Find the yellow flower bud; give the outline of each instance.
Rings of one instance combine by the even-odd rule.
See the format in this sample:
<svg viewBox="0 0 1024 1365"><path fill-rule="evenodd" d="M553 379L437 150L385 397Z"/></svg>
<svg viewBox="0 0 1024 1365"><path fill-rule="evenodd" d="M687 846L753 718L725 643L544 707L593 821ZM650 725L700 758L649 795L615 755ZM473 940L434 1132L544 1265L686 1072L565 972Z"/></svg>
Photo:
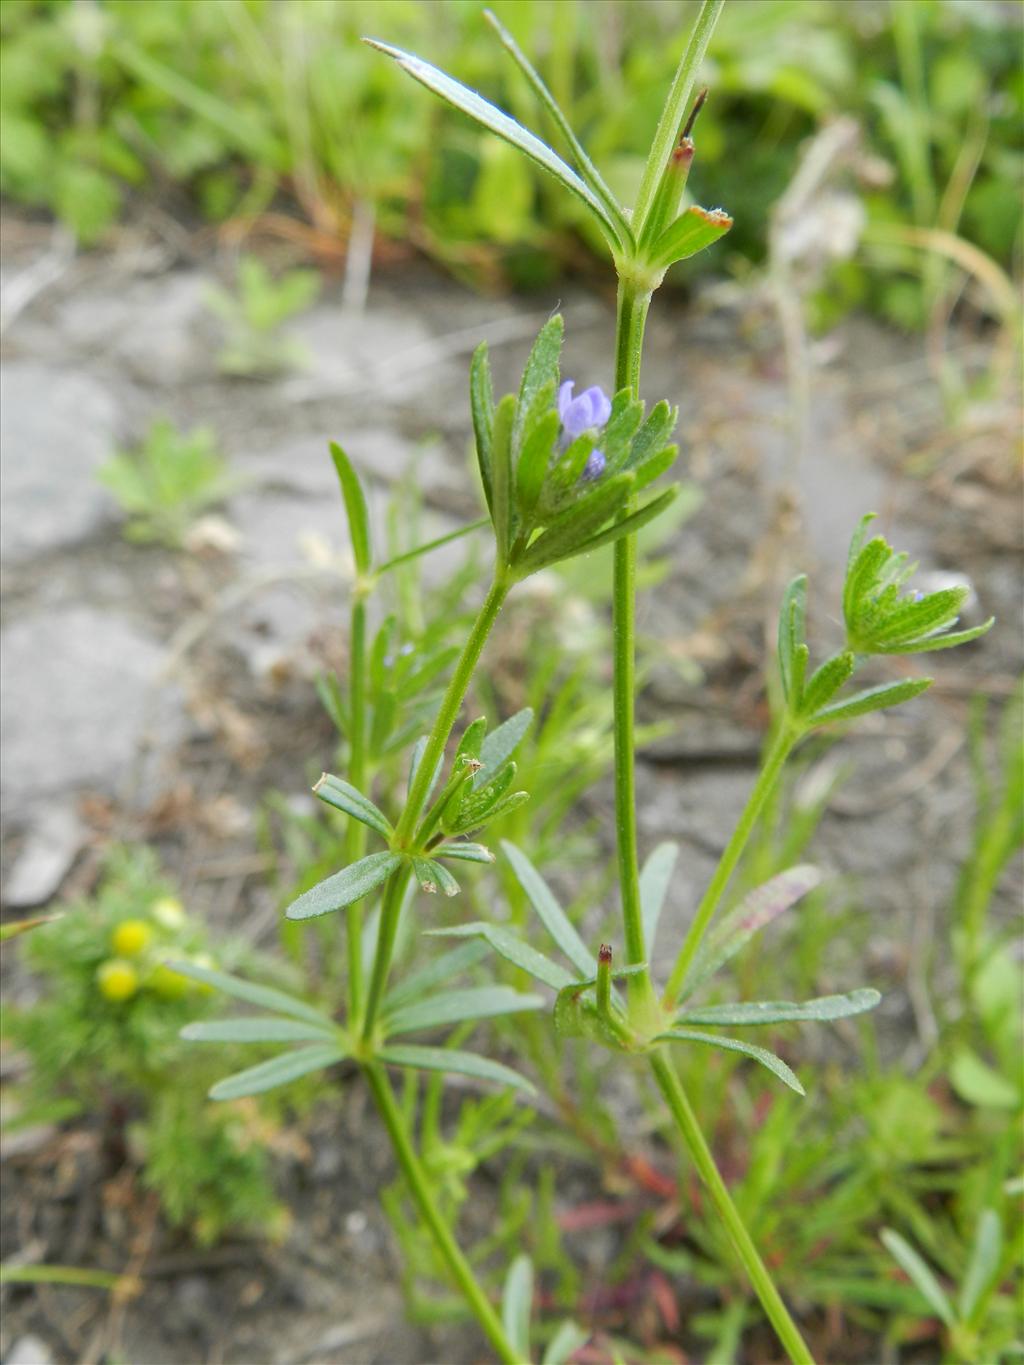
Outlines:
<svg viewBox="0 0 1024 1365"><path fill-rule="evenodd" d="M150 913L155 920L164 928L168 930L177 930L184 926L186 919L185 911L180 901L173 897L164 897L159 899L152 905Z"/></svg>
<svg viewBox="0 0 1024 1365"><path fill-rule="evenodd" d="M106 960L97 970L97 981L101 992L106 999L116 1002L124 1001L135 995L139 984L138 975L132 963L121 958Z"/></svg>
<svg viewBox="0 0 1024 1365"><path fill-rule="evenodd" d="M181 999L189 988L189 980L165 964L159 964L148 978L147 985L155 991L158 995L167 1000Z"/></svg>
<svg viewBox="0 0 1024 1365"><path fill-rule="evenodd" d="M142 953L152 940L153 934L151 926L143 920L134 919L124 921L117 926L112 936L112 948L119 957L127 958L134 957Z"/></svg>

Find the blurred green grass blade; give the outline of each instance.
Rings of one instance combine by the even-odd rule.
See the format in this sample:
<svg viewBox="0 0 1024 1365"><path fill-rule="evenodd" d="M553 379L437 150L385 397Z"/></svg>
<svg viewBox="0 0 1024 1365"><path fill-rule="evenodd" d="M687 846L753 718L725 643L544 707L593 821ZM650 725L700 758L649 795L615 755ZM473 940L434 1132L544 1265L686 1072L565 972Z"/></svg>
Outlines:
<svg viewBox="0 0 1024 1365"><path fill-rule="evenodd" d="M513 1261L507 1273L502 1292L502 1321L509 1343L523 1361L530 1361L530 1328L534 1283L534 1273L532 1259L522 1252Z"/></svg>
<svg viewBox="0 0 1024 1365"><path fill-rule="evenodd" d="M970 1322L984 1307L988 1292L994 1284L999 1273L1002 1256L1003 1238L1003 1227L1001 1218L995 1209L987 1208L980 1213L971 1252L970 1259L961 1286L959 1302L959 1315L962 1321Z"/></svg>
<svg viewBox="0 0 1024 1365"><path fill-rule="evenodd" d="M548 1345L542 1358L542 1365L565 1365L571 1355L590 1339L590 1334L570 1318L561 1323Z"/></svg>
<svg viewBox="0 0 1024 1365"><path fill-rule="evenodd" d="M801 864L788 869L748 893L701 945L684 983L684 995L690 995L704 981L740 951L753 936L786 911L821 882L822 876L818 869L808 864Z"/></svg>
<svg viewBox="0 0 1024 1365"><path fill-rule="evenodd" d="M645 947L649 958L668 890L679 854L679 845L672 841L665 841L656 846L646 860L640 874L640 896Z"/></svg>
<svg viewBox="0 0 1024 1365"><path fill-rule="evenodd" d="M955 1320L954 1311L948 1298L931 1269L919 1254L900 1234L886 1227L879 1233L883 1244L904 1271L933 1311L947 1327L953 1327Z"/></svg>

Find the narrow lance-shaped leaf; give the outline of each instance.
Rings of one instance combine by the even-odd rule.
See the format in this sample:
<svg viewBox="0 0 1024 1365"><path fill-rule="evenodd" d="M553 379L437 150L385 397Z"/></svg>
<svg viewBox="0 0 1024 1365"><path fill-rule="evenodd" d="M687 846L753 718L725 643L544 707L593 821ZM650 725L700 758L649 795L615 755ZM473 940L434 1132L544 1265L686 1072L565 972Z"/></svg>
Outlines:
<svg viewBox="0 0 1024 1365"><path fill-rule="evenodd" d="M624 467L631 468L640 463L653 451L660 449L667 444L678 419L678 409L671 408L665 400L660 400L654 407L632 441L629 454Z"/></svg>
<svg viewBox="0 0 1024 1365"><path fill-rule="evenodd" d="M998 1213L993 1208L985 1208L979 1216L969 1262L961 1286L959 1305L959 1316L964 1321L969 1322L984 1310L986 1299L999 1274L1002 1259L1003 1231L1002 1221Z"/></svg>
<svg viewBox="0 0 1024 1365"><path fill-rule="evenodd" d="M806 1093L799 1080L786 1063L766 1049L734 1039L683 1028L674 1028L658 1036L655 1041L673 1041L702 1043L739 1053L750 1058L766 1068L791 1089L802 1096Z"/></svg>
<svg viewBox="0 0 1024 1365"><path fill-rule="evenodd" d="M515 566L520 576L536 572L541 568L576 555L589 538L614 515L623 509L635 485L635 474L627 472L616 475L600 484L596 490L572 504L552 519L547 528L526 550Z"/></svg>
<svg viewBox="0 0 1024 1365"><path fill-rule="evenodd" d="M513 1069L476 1054L460 1050L407 1044L387 1045L378 1051L377 1056L380 1060L393 1065L461 1074L519 1090L531 1095L535 1093L535 1088L528 1080Z"/></svg>
<svg viewBox="0 0 1024 1365"><path fill-rule="evenodd" d="M487 956L487 945L480 941L473 940L441 955L416 972L395 984L387 993L385 1000L385 1012L396 1009L403 1004L432 992L437 985L449 983L469 967L475 965Z"/></svg>
<svg viewBox="0 0 1024 1365"><path fill-rule="evenodd" d="M606 208L624 245L633 246L632 231L621 207L576 136L569 121L545 83L508 31L490 10L484 10L484 16L525 76L535 93L564 138L572 153L580 174Z"/></svg>
<svg viewBox="0 0 1024 1365"><path fill-rule="evenodd" d="M530 1359L530 1322L532 1306L534 1277L532 1261L528 1255L520 1254L513 1260L506 1277L502 1295L502 1323L509 1342L519 1358L525 1361Z"/></svg>
<svg viewBox="0 0 1024 1365"><path fill-rule="evenodd" d="M667 841L658 845L647 858L640 875L640 896L645 948L650 955L667 893L678 858L679 846L675 842Z"/></svg>
<svg viewBox="0 0 1024 1365"><path fill-rule="evenodd" d="M507 560L512 536L513 515L512 496L512 433L516 407L514 395L506 395L499 403L495 413L492 448L492 517L500 560Z"/></svg>
<svg viewBox="0 0 1024 1365"><path fill-rule="evenodd" d="M474 778L474 787L478 788L493 777L511 756L525 735L533 719L533 710L528 707L522 709L489 733L483 741L479 754L482 766Z"/></svg>
<svg viewBox="0 0 1024 1365"><path fill-rule="evenodd" d="M337 1030L296 1019L283 1018L275 1016L249 1016L237 1018L202 1021L189 1024L182 1029L179 1036L185 1041L253 1043L263 1042L330 1041L336 1037Z"/></svg>
<svg viewBox="0 0 1024 1365"><path fill-rule="evenodd" d="M502 841L502 848L512 867L514 873L536 912L559 948L584 977L596 977L597 961L583 941L546 883L530 861L516 846L507 841Z"/></svg>
<svg viewBox="0 0 1024 1365"><path fill-rule="evenodd" d="M477 936L508 961L557 991L574 984L574 978L567 970L503 927L479 921L455 927L427 931L427 936L450 937L468 937Z"/></svg>
<svg viewBox="0 0 1024 1365"><path fill-rule="evenodd" d="M313 787L314 794L322 801L342 811L372 829L386 839L390 839L393 833L391 824L376 805L349 783L333 775L324 773Z"/></svg>
<svg viewBox="0 0 1024 1365"><path fill-rule="evenodd" d="M812 723L819 724L850 719L880 709L896 705L920 695L932 685L933 679L925 677L872 687L859 692L848 698L824 707L809 717Z"/></svg>
<svg viewBox="0 0 1024 1365"><path fill-rule="evenodd" d="M330 453L339 479L349 526L354 559L358 573L362 576L369 571L371 564L371 548L368 511L361 483L353 465L339 444L330 442Z"/></svg>
<svg viewBox="0 0 1024 1365"><path fill-rule="evenodd" d="M440 891L448 897L458 894L460 888L458 882L446 868L430 859L414 856L412 860L415 873L421 887L427 893L434 894Z"/></svg>
<svg viewBox="0 0 1024 1365"><path fill-rule="evenodd" d="M520 993L507 987L491 985L444 992L427 999L404 1005L387 1016L385 1025L388 1036L449 1024L539 1009L544 1003L540 996Z"/></svg>
<svg viewBox="0 0 1024 1365"><path fill-rule="evenodd" d="M489 864L495 862L495 855L482 844L469 842L449 842L444 843L432 850L432 857L437 858L446 858L476 863Z"/></svg>
<svg viewBox="0 0 1024 1365"><path fill-rule="evenodd" d="M562 1322L549 1343L542 1358L542 1365L566 1365L571 1355L590 1340L590 1334L570 1318Z"/></svg>
<svg viewBox="0 0 1024 1365"><path fill-rule="evenodd" d="M711 1025L750 1026L799 1021L829 1021L853 1016L877 1007L881 999L879 992L871 988L862 988L849 993L820 997L802 1002L774 1001L745 1002L696 1007L683 1011L677 1018L678 1023Z"/></svg>
<svg viewBox="0 0 1024 1365"><path fill-rule="evenodd" d="M533 134L477 93L426 62L401 50L375 40L366 39L369 45L391 57L412 77L496 135L521 150L574 194L591 210L607 239L615 247L622 246L616 226L599 200L579 176L549 147Z"/></svg>
<svg viewBox="0 0 1024 1365"><path fill-rule="evenodd" d="M933 630L953 623L970 591L965 585L923 595L912 595L899 602L887 612L873 632L873 642L876 648L889 644L896 645L902 640L914 640L926 635Z"/></svg>
<svg viewBox="0 0 1024 1365"><path fill-rule="evenodd" d="M361 899L386 880L402 860L399 855L389 852L379 852L363 858L324 880L296 899L286 910L286 918L293 920L303 920L330 913Z"/></svg>
<svg viewBox="0 0 1024 1365"><path fill-rule="evenodd" d="M651 249L652 264L656 267L665 267L694 255L713 244L733 227L733 218L722 209L707 210L693 204L663 232Z"/></svg>
<svg viewBox="0 0 1024 1365"><path fill-rule="evenodd" d="M814 866L803 864L786 870L748 893L738 905L728 913L699 949L684 983L684 995L688 996L705 980L741 950L750 939L820 883L822 874Z"/></svg>
<svg viewBox="0 0 1024 1365"><path fill-rule="evenodd" d="M796 651L804 642L805 634L807 575L798 575L789 585L784 596L779 616L778 637L778 659L784 694L794 710L800 704L800 689L793 687L793 668Z"/></svg>
<svg viewBox="0 0 1024 1365"><path fill-rule="evenodd" d="M554 314L541 328L532 347L521 378L511 447L514 466L518 463L528 416L538 416L533 410L536 403L544 397L543 408L553 405L559 377L559 364L564 334L564 320L560 314Z"/></svg>
<svg viewBox="0 0 1024 1365"><path fill-rule="evenodd" d="M901 1236L893 1230L886 1228L881 1231L880 1237L886 1248L908 1276L932 1310L948 1328L954 1326L955 1316L951 1303L931 1269L915 1249Z"/></svg>
<svg viewBox="0 0 1024 1365"><path fill-rule="evenodd" d="M209 1095L212 1100L229 1100L264 1092L285 1084L313 1071L322 1069L342 1059L346 1054L339 1044L318 1044L288 1052L230 1076L217 1083L210 1089Z"/></svg>
<svg viewBox="0 0 1024 1365"><path fill-rule="evenodd" d="M634 534L664 511L678 496L680 489L679 485L673 485L634 512L618 520L608 528L573 548L564 558L572 558L592 552L616 541L627 535ZM536 566L540 568L548 566L546 562Z"/></svg>
<svg viewBox="0 0 1024 1365"><path fill-rule="evenodd" d="M631 466L631 471L635 476L634 493L639 493L656 480L672 466L678 455L678 446L670 445L646 457L642 462Z"/></svg>
<svg viewBox="0 0 1024 1365"><path fill-rule="evenodd" d="M475 351L470 365L470 404L478 461L485 499L489 513L493 517L492 465L492 450L494 411L493 393L487 346L486 342L482 342Z"/></svg>
<svg viewBox="0 0 1024 1365"><path fill-rule="evenodd" d="M938 634L907 644L878 651L884 653L911 654L937 651L958 646L978 638L988 632L995 622L993 615L980 625L967 629L947 634Z"/></svg>
<svg viewBox="0 0 1024 1365"><path fill-rule="evenodd" d="M833 697L854 672L855 658L852 652L845 651L826 660L814 673L806 684L801 701L801 714L806 717L812 716Z"/></svg>
<svg viewBox="0 0 1024 1365"><path fill-rule="evenodd" d="M307 1003L275 988L259 985L235 976L187 961L170 960L165 964L170 970L241 1000L280 1013L331 1028L331 1021Z"/></svg>

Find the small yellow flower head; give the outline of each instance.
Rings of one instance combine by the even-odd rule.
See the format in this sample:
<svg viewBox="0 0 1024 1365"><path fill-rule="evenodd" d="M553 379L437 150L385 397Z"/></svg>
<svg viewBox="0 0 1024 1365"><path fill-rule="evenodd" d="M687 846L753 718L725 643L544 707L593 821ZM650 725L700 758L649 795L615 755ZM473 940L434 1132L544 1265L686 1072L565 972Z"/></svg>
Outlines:
<svg viewBox="0 0 1024 1365"><path fill-rule="evenodd" d="M148 979L147 983L158 995L167 1000L174 1000L179 999L187 992L189 985L189 980L165 964L160 964L154 970Z"/></svg>
<svg viewBox="0 0 1024 1365"><path fill-rule="evenodd" d="M117 956L124 958L135 957L142 953L151 942L153 935L152 927L143 920L131 919L119 923L112 936L112 947Z"/></svg>
<svg viewBox="0 0 1024 1365"><path fill-rule="evenodd" d="M165 929L173 931L182 928L186 921L186 914L180 901L173 897L162 897L153 904L150 912L153 918Z"/></svg>
<svg viewBox="0 0 1024 1365"><path fill-rule="evenodd" d="M97 981L102 995L110 1001L121 1002L130 998L136 993L139 983L138 975L132 963L122 958L113 958L106 961L97 969Z"/></svg>

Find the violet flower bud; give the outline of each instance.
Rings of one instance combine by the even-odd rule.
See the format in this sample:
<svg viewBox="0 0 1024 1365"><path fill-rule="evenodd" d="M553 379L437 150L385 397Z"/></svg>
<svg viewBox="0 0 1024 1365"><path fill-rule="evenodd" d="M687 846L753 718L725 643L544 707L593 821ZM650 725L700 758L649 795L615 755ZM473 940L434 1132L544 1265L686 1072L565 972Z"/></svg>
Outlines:
<svg viewBox="0 0 1024 1365"><path fill-rule="evenodd" d="M611 402L600 386L592 386L577 397L573 397L574 381L566 380L559 388L557 400L558 411L561 422L560 446L564 450L578 437L586 431L601 428L606 424L611 414ZM604 470L606 462L603 452L595 448L591 453L581 476L583 481L591 481L599 477Z"/></svg>

